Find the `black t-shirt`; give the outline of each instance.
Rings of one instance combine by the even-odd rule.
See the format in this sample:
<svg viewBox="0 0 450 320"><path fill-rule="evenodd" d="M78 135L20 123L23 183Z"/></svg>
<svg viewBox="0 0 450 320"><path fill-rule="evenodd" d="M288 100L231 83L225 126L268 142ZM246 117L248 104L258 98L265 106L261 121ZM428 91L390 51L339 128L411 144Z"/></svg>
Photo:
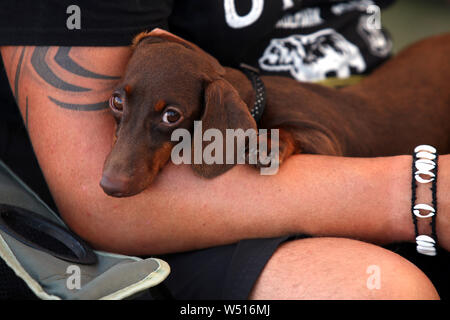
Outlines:
<svg viewBox="0 0 450 320"><path fill-rule="evenodd" d="M363 74L370 71L390 55L392 46L391 40L385 31L371 24L376 20L374 10L385 7L394 1L341 1L319 0L302 1L288 0L210 0L190 1L176 1L169 19L170 31L193 41L217 58L225 65L236 66L243 62L257 67L265 74L279 74L289 76L301 81L319 81L329 77L345 78L353 74Z"/></svg>
<svg viewBox="0 0 450 320"><path fill-rule="evenodd" d="M81 46L122 46L130 44L134 36L143 31L158 27L166 29L195 43L214 56L225 66L237 66L243 62L260 69L263 74L272 74L289 76L301 81L318 81L331 77L344 78L354 74L365 74L385 60L391 53L391 40L384 30L376 28L376 9L388 6L394 0L358 0L344 1L322 0L121 0L38 0L15 0L0 2L0 45ZM3 70L0 70L0 99L5 99L5 92L9 91ZM74 14L78 14L79 28L68 27L68 20L73 22ZM77 6L79 12L74 12L73 5Z"/></svg>
<svg viewBox="0 0 450 320"><path fill-rule="evenodd" d="M376 6L383 9L394 0L355 0L349 1L315 0L136 0L119 1L28 0L2 1L0 5L0 45L106 46L129 45L134 35L142 31L161 27L192 41L216 57L224 65L235 66L242 62L258 67L265 74L282 74L304 81L317 81L329 77L346 77L352 74L366 73L389 56L392 47L390 38L373 23L376 19ZM74 12L67 9L75 4L79 9L80 29L68 29L67 22Z"/></svg>

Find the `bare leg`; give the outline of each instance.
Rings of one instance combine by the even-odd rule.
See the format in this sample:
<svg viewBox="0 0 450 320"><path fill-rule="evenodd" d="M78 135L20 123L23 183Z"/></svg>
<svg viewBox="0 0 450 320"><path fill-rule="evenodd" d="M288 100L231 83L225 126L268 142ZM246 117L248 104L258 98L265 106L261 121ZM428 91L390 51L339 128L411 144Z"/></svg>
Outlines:
<svg viewBox="0 0 450 320"><path fill-rule="evenodd" d="M251 293L250 299L439 299L437 292L428 278L413 264L394 253L374 245L359 241L340 238L314 238L291 241L284 244L277 250L266 266Z"/></svg>

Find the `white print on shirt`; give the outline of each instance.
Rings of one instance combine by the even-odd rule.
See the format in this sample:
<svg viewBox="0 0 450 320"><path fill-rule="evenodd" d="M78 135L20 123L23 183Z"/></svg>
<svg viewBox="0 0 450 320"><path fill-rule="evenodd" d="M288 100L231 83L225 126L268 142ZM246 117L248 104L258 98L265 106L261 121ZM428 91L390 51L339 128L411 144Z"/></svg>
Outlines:
<svg viewBox="0 0 450 320"><path fill-rule="evenodd" d="M366 69L366 65L358 47L346 40L341 34L337 33L334 29L329 28L307 35L294 35L280 39L272 39L259 61L260 68L267 71L288 71L293 77L299 81L317 81L325 79L333 71L336 77L343 78L350 76L352 67L360 73Z"/></svg>
<svg viewBox="0 0 450 320"><path fill-rule="evenodd" d="M250 10L248 14L241 16L237 13L235 6L235 0L224 0L225 17L228 25L232 28L243 28L248 26L252 24L259 19L262 13L264 5L264 0L252 0L252 5Z"/></svg>
<svg viewBox="0 0 450 320"><path fill-rule="evenodd" d="M349 11L357 10L365 12L370 5L374 5L374 2L370 0L353 0L355 1L350 1L346 3L340 3L332 6L331 9L332 13L339 16L340 15Z"/></svg>
<svg viewBox="0 0 450 320"><path fill-rule="evenodd" d="M246 27L251 25L259 19L263 11L264 4L264 0L252 0L251 10L245 15L241 16L237 13L235 5L235 1L239 0L224 0L225 19L228 26L235 29L242 28ZM293 0L283 0L283 10L286 10L294 6Z"/></svg>
<svg viewBox="0 0 450 320"><path fill-rule="evenodd" d="M380 29L372 28L368 22L372 17L369 15L362 15L359 20L357 28L357 31L367 44L372 54L379 57L385 57L391 52L392 46L392 41L388 38L385 35Z"/></svg>
<svg viewBox="0 0 450 320"><path fill-rule="evenodd" d="M294 4L293 0L283 0L283 9L286 10L294 6Z"/></svg>
<svg viewBox="0 0 450 320"><path fill-rule="evenodd" d="M320 15L320 8L307 8L300 11L294 14L287 14L280 19L276 24L276 28L289 29L303 28L316 26L320 24L324 21Z"/></svg>

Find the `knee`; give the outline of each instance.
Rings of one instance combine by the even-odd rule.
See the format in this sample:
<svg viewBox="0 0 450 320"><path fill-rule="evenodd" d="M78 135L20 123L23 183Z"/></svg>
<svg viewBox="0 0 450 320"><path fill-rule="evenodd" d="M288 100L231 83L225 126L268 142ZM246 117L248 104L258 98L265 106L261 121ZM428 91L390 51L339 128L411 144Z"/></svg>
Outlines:
<svg viewBox="0 0 450 320"><path fill-rule="evenodd" d="M374 245L354 240L335 238L313 238L289 242L280 247L269 261L253 289L250 298L255 299L439 299L437 292L428 278L415 266L407 260L392 252Z"/></svg>

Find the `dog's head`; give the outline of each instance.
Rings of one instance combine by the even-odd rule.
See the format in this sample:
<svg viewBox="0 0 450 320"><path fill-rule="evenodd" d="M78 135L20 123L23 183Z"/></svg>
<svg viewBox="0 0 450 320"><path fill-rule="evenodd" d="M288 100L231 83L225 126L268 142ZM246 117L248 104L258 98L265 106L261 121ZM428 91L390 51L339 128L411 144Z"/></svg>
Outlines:
<svg viewBox="0 0 450 320"><path fill-rule="evenodd" d="M107 194L118 197L137 194L149 186L159 171L169 161L174 143L171 139L172 132L178 128L184 128L192 132L194 120L201 120L203 131L212 128L219 129L224 135L227 128L233 129L240 128L244 130L257 127L247 107L231 84L223 78L225 70L218 61L195 45L163 30L156 29L139 34L133 42L133 52L123 78L110 98L110 109L117 123L114 145L104 164L103 175L100 185ZM228 170L231 166L215 164L193 164L194 171L203 177L214 177Z"/></svg>

